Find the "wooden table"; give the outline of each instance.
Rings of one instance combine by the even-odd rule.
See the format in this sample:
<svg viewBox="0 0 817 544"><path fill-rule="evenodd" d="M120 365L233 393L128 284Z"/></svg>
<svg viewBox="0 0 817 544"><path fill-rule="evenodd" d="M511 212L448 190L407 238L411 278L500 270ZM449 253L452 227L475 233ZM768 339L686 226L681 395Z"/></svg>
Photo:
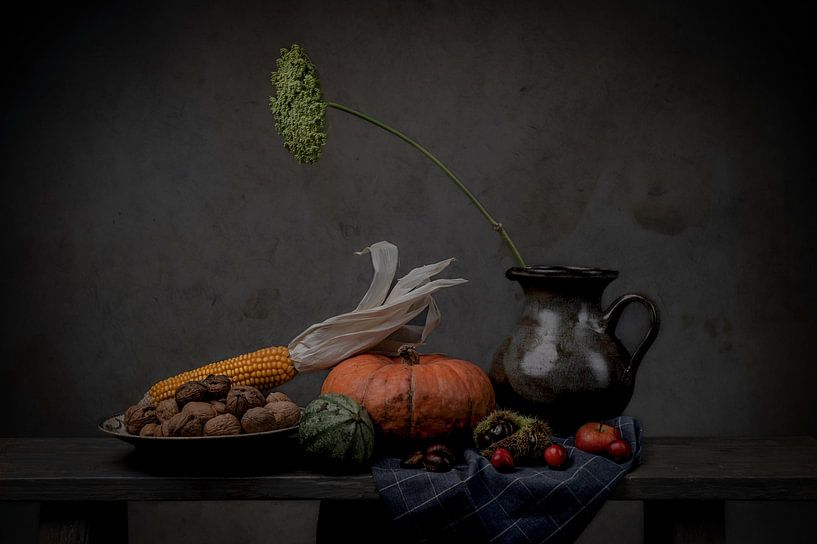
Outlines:
<svg viewBox="0 0 817 544"><path fill-rule="evenodd" d="M223 460L220 467L208 459L186 458L183 463L175 464L139 454L129 445L111 438L0 438L0 501L41 501L40 542L123 542L127 540L127 501L183 500L322 500L318 537L339 518L337 513L353 501L368 501L375 506L379 498L370 474L321 475L299 462L294 441L283 444L272 463L269 455L259 459ZM644 500L645 540L651 542L724 541L724 500L779 500L784 501L817 500L817 439L810 437L777 437L773 438L654 438L645 440L641 466L626 476L612 493L611 500Z"/></svg>

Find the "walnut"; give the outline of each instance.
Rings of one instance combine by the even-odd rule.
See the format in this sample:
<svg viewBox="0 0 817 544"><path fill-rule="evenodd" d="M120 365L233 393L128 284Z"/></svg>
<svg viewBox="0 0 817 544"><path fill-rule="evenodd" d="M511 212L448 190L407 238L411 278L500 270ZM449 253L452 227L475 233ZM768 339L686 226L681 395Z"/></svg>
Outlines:
<svg viewBox="0 0 817 544"><path fill-rule="evenodd" d="M255 433L273 430L277 428L275 415L263 407L254 407L246 411L241 420L241 426L246 433Z"/></svg>
<svg viewBox="0 0 817 544"><path fill-rule="evenodd" d="M181 412L193 415L205 421L210 419L218 415L215 407L208 402L190 402L184 406Z"/></svg>
<svg viewBox="0 0 817 544"><path fill-rule="evenodd" d="M156 417L156 408L153 406L140 406L136 405L130 407L125 411L124 420L128 433L136 435L141 431L142 427L148 423L155 423L158 421Z"/></svg>
<svg viewBox="0 0 817 544"><path fill-rule="evenodd" d="M229 413L225 413L215 417L206 422L203 428L203 434L206 436L212 436L233 435L241 433L241 424L235 416Z"/></svg>
<svg viewBox="0 0 817 544"><path fill-rule="evenodd" d="M175 399L179 409L189 402L205 401L208 395L208 391L206 386L199 382L190 381L192 382L187 382L178 387L175 393Z"/></svg>
<svg viewBox="0 0 817 544"><path fill-rule="evenodd" d="M171 423L176 415L167 420L160 424L159 430L155 432L155 436L170 437L172 436L171 431L175 430L176 422Z"/></svg>
<svg viewBox="0 0 817 544"><path fill-rule="evenodd" d="M179 408L175 400L171 398L162 401L158 403L156 409L156 413L157 417L160 422L166 421L179 412Z"/></svg>
<svg viewBox="0 0 817 544"><path fill-rule="evenodd" d="M189 415L180 413L173 416L168 420L162 422L161 427L161 431L164 436L169 437L176 436L178 428L185 422L188 420Z"/></svg>
<svg viewBox="0 0 817 544"><path fill-rule="evenodd" d="M187 437L198 436L202 436L203 432L203 427L205 423L203 419L191 416L189 420L185 422L177 429L177 436Z"/></svg>
<svg viewBox="0 0 817 544"><path fill-rule="evenodd" d="M285 393L279 391L275 391L268 394L266 398L266 404L268 404L280 401L292 401Z"/></svg>
<svg viewBox="0 0 817 544"><path fill-rule="evenodd" d="M265 407L269 412L273 414L276 420L276 428L285 428L297 425L300 419L301 411L299 407L294 403L290 401L278 401L266 405Z"/></svg>
<svg viewBox="0 0 817 544"><path fill-rule="evenodd" d="M200 383L206 387L208 392L208 399L217 399L225 397L228 393L231 387L232 383L231 379L227 376L223 375L215 375L211 374L204 379Z"/></svg>
<svg viewBox="0 0 817 544"><path fill-rule="evenodd" d="M227 409L226 404L223 400L215 400L210 402L216 411L218 415L221 415L227 413Z"/></svg>
<svg viewBox="0 0 817 544"><path fill-rule="evenodd" d="M156 429L161 429L160 423L146 423L142 428L139 433L140 436L155 436Z"/></svg>
<svg viewBox="0 0 817 544"><path fill-rule="evenodd" d="M264 406L265 402L264 396L257 388L250 386L235 386L230 391L227 397L226 405L228 412L233 414L239 419L251 408Z"/></svg>
<svg viewBox="0 0 817 544"><path fill-rule="evenodd" d="M162 434L165 436L201 436L204 423L204 420L189 413L180 412L168 420L162 423Z"/></svg>
<svg viewBox="0 0 817 544"><path fill-rule="evenodd" d="M162 423L157 424L157 426L154 430L154 432L153 436L158 437L163 437L165 436L163 432L163 426L165 422L160 422Z"/></svg>
<svg viewBox="0 0 817 544"><path fill-rule="evenodd" d="M125 410L123 416L123 422L126 428L128 427L128 422L132 420L135 413L140 407L139 405L132 405Z"/></svg>

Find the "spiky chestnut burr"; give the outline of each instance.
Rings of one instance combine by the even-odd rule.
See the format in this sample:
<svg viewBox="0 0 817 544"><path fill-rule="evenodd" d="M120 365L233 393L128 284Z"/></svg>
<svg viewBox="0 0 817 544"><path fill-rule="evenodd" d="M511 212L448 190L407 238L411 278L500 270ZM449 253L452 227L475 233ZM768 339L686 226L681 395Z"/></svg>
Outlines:
<svg viewBox="0 0 817 544"><path fill-rule="evenodd" d="M542 464L545 449L551 442L551 432L547 423L539 419L525 416L509 410L497 410L487 416L474 428L474 440L480 449L480 454L489 459L499 447L509 451L517 464Z"/></svg>

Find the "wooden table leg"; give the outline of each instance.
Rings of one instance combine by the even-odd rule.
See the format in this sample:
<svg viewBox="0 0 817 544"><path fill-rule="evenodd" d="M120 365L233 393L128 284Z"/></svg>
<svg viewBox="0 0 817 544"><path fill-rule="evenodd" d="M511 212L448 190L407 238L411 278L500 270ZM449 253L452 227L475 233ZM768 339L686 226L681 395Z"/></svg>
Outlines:
<svg viewBox="0 0 817 544"><path fill-rule="evenodd" d="M677 544L710 543L725 543L725 501L709 500L644 500L644 544L666 543Z"/></svg>
<svg viewBox="0 0 817 544"><path fill-rule="evenodd" d="M97 544L101 543L122 544L126 543L128 538L128 526L127 501L114 501L110 502L47 502L40 506L39 544Z"/></svg>

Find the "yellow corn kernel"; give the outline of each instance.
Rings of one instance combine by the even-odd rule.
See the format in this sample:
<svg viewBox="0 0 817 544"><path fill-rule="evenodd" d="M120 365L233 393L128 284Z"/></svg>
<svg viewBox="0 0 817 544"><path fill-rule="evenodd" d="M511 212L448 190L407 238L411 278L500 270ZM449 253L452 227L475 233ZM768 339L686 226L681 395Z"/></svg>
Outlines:
<svg viewBox="0 0 817 544"><path fill-rule="evenodd" d="M236 356L232 358L207 364L165 379L152 386L143 400L150 404L154 404L174 396L177 388L182 384L189 381L199 381L211 374L228 376L232 381L234 385L248 385L253 386L263 391L276 387L292 379L297 372L289 356L288 348L284 346L275 346Z"/></svg>

